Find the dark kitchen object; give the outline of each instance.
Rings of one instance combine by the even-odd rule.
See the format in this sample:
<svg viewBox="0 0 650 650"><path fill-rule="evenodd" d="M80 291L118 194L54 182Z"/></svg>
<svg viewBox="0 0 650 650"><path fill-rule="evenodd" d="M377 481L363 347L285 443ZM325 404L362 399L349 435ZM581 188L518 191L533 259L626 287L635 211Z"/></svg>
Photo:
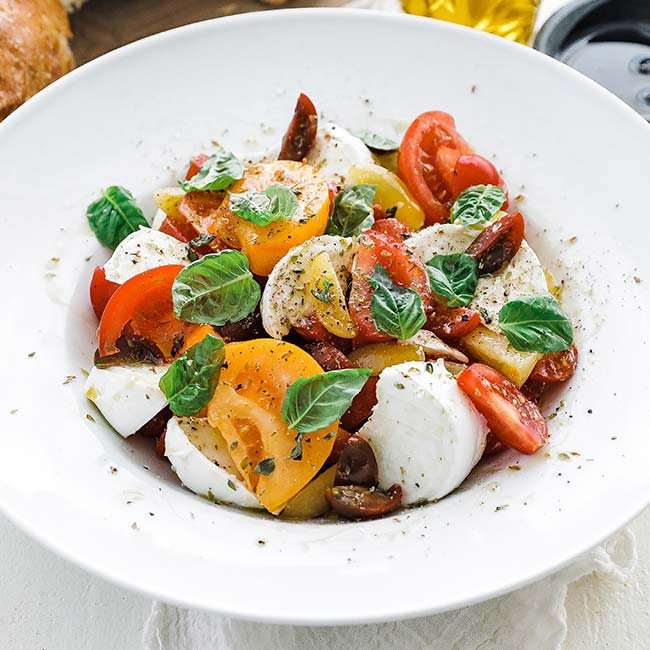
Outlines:
<svg viewBox="0 0 650 650"><path fill-rule="evenodd" d="M641 114L646 120L650 121L650 0L577 0L564 7L550 17L538 33L534 43L535 48L573 67L598 82L615 94Z"/></svg>

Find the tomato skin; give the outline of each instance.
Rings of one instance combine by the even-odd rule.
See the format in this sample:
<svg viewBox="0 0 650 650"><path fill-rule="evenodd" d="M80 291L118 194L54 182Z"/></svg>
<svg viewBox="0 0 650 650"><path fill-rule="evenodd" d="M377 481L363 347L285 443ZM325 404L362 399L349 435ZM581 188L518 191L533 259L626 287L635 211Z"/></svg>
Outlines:
<svg viewBox="0 0 650 650"><path fill-rule="evenodd" d="M398 174L422 208L425 214L425 225L445 222L449 215L449 207L454 198L451 185L453 180L456 164L460 156L472 153L472 149L456 131L454 119L448 114L440 111L430 111L422 114L415 119L408 128L403 138L398 155Z"/></svg>
<svg viewBox="0 0 650 650"><path fill-rule="evenodd" d="M370 417L373 408L377 403L376 387L380 377L369 377L366 383L359 393L355 396L349 409L341 418L341 426L348 431L355 431Z"/></svg>
<svg viewBox="0 0 650 650"><path fill-rule="evenodd" d="M163 221L159 229L162 232L173 237L182 242L187 243L193 239L192 233L176 224L167 216Z"/></svg>
<svg viewBox="0 0 650 650"><path fill-rule="evenodd" d="M93 310L98 320L100 321L105 308L111 297L119 287L120 285L106 279L104 269L105 268L97 266L94 271L91 281L90 288L90 299Z"/></svg>
<svg viewBox="0 0 650 650"><path fill-rule="evenodd" d="M523 217L520 212L513 212L488 225L474 240L467 249L466 253L473 257L477 263L480 276L498 271L504 264L509 263L519 250L523 241L525 233L525 225Z"/></svg>
<svg viewBox="0 0 650 650"><path fill-rule="evenodd" d="M432 298L428 277L424 265L421 260L407 249L403 242L376 230L367 230L361 235L359 248L352 266L352 282L349 300L349 311L357 326L358 334L354 340L355 346L365 343L391 340L390 336L378 330L372 317L371 302L374 291L368 279L372 274L376 264L381 263L394 283L400 286L412 289L419 293L426 313L431 312Z"/></svg>
<svg viewBox="0 0 650 650"><path fill-rule="evenodd" d="M284 160L301 161L306 157L310 150L316 137L318 125L318 118L316 109L313 103L309 97L302 92L298 98L292 119L282 142L281 149L277 159Z"/></svg>
<svg viewBox="0 0 650 650"><path fill-rule="evenodd" d="M546 421L535 404L528 399L509 381L494 369L484 364L474 363L457 377L457 383L478 410L486 419L490 430L501 443L509 446L524 454L532 454L545 444L548 437L548 430Z"/></svg>
<svg viewBox="0 0 650 650"><path fill-rule="evenodd" d="M409 238L412 234L411 229L407 226L394 218L385 217L375 222L372 228L373 232L379 232L398 241L403 241Z"/></svg>
<svg viewBox="0 0 650 650"><path fill-rule="evenodd" d="M481 319L479 313L471 309L463 307L455 308L450 308L439 304L434 306L432 312L428 317L425 328L443 339L456 339L464 336L470 333L480 325Z"/></svg>
<svg viewBox="0 0 650 650"><path fill-rule="evenodd" d="M567 381L574 375L578 362L578 350L574 343L569 349L559 352L545 355L537 364L531 374L530 379L534 381L554 383Z"/></svg>
<svg viewBox="0 0 650 650"><path fill-rule="evenodd" d="M495 185L500 187L506 191L505 182L494 165L487 159L475 153L468 153L460 156L455 164L451 186L451 192L454 200L466 189L475 185Z"/></svg>
<svg viewBox="0 0 650 650"><path fill-rule="evenodd" d="M194 157L191 161L186 174L185 180L189 180L196 175L202 166L209 158L208 154L201 153Z"/></svg>
<svg viewBox="0 0 650 650"><path fill-rule="evenodd" d="M350 341L336 336L328 331L318 319L315 314L309 314L301 319L293 328L298 335L306 341L313 342L325 342L343 351L349 350L351 347Z"/></svg>
<svg viewBox="0 0 650 650"><path fill-rule="evenodd" d="M173 282L177 275L184 267L180 265L167 265L146 271L128 280L117 289L108 302L102 316L98 331L98 343L99 355L103 357L118 353L119 349L116 344L128 323L133 334L144 337L157 345L166 357L170 358L177 337L184 335L186 324L174 316L171 290Z"/></svg>
<svg viewBox="0 0 650 650"><path fill-rule="evenodd" d="M225 192L199 191L193 191L185 194L178 207L179 219L175 224L190 240L202 234L222 234L221 230L217 233L212 231L217 211L221 205L225 196Z"/></svg>

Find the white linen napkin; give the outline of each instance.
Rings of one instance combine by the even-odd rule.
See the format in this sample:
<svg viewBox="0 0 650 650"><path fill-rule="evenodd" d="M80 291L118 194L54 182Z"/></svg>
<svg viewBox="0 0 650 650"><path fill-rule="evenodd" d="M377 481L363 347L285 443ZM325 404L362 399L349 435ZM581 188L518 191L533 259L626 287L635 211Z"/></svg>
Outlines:
<svg viewBox="0 0 650 650"><path fill-rule="evenodd" d="M143 646L145 650L330 650L356 648L363 650L509 650L551 650L559 648L567 633L565 599L569 584L594 571L616 580L625 581L636 564L636 546L633 534L626 529L606 544L584 555L567 568L530 586L480 604L455 611L423 618L382 624L353 626L325 627L272 625L241 621L206 612L180 608L155 601L143 632Z"/></svg>

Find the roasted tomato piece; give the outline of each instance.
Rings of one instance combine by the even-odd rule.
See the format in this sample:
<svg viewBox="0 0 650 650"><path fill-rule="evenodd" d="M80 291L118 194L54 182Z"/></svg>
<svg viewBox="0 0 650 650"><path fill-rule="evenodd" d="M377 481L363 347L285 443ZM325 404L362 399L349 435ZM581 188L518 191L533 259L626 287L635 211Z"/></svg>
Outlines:
<svg viewBox="0 0 650 650"><path fill-rule="evenodd" d="M92 277L90 287L90 299L93 310L99 321L108 302L120 285L106 279L103 267L96 266Z"/></svg>
<svg viewBox="0 0 650 650"><path fill-rule="evenodd" d="M548 437L547 424L538 407L521 393L515 386L496 370L483 364L474 363L457 377L458 384L481 414L485 417L490 430L501 443L526 454L532 454L545 444Z"/></svg>
<svg viewBox="0 0 650 650"><path fill-rule="evenodd" d="M313 144L316 137L318 126L318 118L316 109L313 103L309 97L302 92L297 101L293 116L282 142L281 148L278 159L283 160L301 161L306 157Z"/></svg>
<svg viewBox="0 0 650 650"><path fill-rule="evenodd" d="M368 230L361 235L359 248L352 266L352 281L349 302L350 314L357 325L358 335L355 339L355 344L359 345L370 342L391 340L390 336L378 330L372 317L371 302L374 291L368 279L372 274L377 263L383 266L394 283L400 286L412 289L419 293L422 299L425 312L431 312L432 298L428 277L422 261L414 254L407 249L403 242L375 230Z"/></svg>
<svg viewBox="0 0 650 650"><path fill-rule="evenodd" d="M578 359L578 350L574 343L569 349L559 352L545 355L536 365L531 374L530 379L534 381L554 383L566 381L572 377L577 367Z"/></svg>
<svg viewBox="0 0 650 650"><path fill-rule="evenodd" d="M119 286L108 302L102 316L98 331L98 342L99 356L104 357L119 353L118 341L127 327L129 335L140 336L156 345L166 358L172 358L174 350L181 346L187 329L197 327L174 317L171 289L174 280L183 267L182 265L168 265L149 270L135 276Z"/></svg>
<svg viewBox="0 0 650 650"><path fill-rule="evenodd" d="M519 211L505 215L489 225L479 234L465 252L472 256L477 263L479 275L484 275L496 272L506 264L510 262L519 250L523 241L525 232L525 225L523 217Z"/></svg>

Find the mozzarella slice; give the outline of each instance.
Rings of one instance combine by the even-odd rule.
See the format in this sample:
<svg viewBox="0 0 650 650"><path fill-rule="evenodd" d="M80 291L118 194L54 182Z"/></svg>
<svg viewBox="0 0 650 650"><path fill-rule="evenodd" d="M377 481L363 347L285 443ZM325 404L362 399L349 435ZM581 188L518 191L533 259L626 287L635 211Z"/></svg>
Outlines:
<svg viewBox="0 0 650 650"><path fill-rule="evenodd" d="M310 264L320 253L325 252L329 255L344 293L349 283L351 262L357 248L356 239L324 235L313 238L302 244L293 248L278 262L269 276L263 294L260 307L264 329L273 338L280 339L289 333L291 326L299 323L300 319L312 311L306 292L304 280Z"/></svg>
<svg viewBox="0 0 650 650"><path fill-rule="evenodd" d="M87 379L85 386L86 396L95 404L112 427L125 438L135 433L166 406L167 400L158 385L161 377L169 367L165 365L143 365L115 366L104 368L93 367Z"/></svg>
<svg viewBox="0 0 650 650"><path fill-rule="evenodd" d="M230 458L225 440L217 430L211 427L205 418L181 418L174 416L168 423L165 436L165 454L170 461L174 470L185 487L196 493L212 500L248 508L261 508L259 501L245 486L237 469Z"/></svg>
<svg viewBox="0 0 650 650"><path fill-rule="evenodd" d="M307 157L307 162L317 168L328 180L340 185L344 183L350 168L354 166L364 166L373 163L373 158L369 150L362 140L354 136L346 129L333 123L327 123L318 129L317 135L313 145Z"/></svg>
<svg viewBox="0 0 650 650"><path fill-rule="evenodd" d="M120 284L145 271L165 265L185 265L189 263L187 256L188 249L187 245L166 234L154 229L141 227L140 229L126 237L115 250L112 256L104 266L105 275L107 280Z"/></svg>
<svg viewBox="0 0 650 650"><path fill-rule="evenodd" d="M386 368L381 374L377 386L378 404L374 407L371 417L358 433L373 447L379 470L379 486L384 489L395 483L401 484L403 492L403 502L408 505L421 500L440 499L456 488L465 479L482 455L485 445L488 428L485 420L459 388L453 376L446 370L443 361L434 362L408 362Z"/></svg>
<svg viewBox="0 0 650 650"><path fill-rule="evenodd" d="M487 327L497 332L501 332L498 323L498 316L501 309L507 302L527 296L540 295L550 295L543 266L530 246L524 241L516 255L506 267L494 274L482 276L479 280L475 296L468 306L478 311ZM425 262L437 254L451 254L464 252L480 231L455 224L437 224L416 233L406 241L406 245Z"/></svg>

